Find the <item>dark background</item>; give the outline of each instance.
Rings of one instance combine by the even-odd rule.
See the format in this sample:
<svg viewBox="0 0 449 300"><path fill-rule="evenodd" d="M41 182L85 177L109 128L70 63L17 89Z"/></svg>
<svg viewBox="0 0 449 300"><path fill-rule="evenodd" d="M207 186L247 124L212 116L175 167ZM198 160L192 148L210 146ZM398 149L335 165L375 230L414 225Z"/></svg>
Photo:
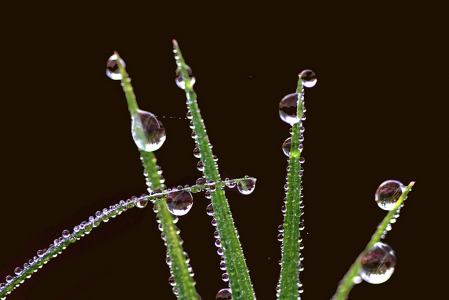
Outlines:
<svg viewBox="0 0 449 300"><path fill-rule="evenodd" d="M442 292L447 265L444 244L446 233L447 105L447 24L443 8L437 5L416 6L316 4L309 3L233 6L221 4L198 5L194 3L139 6L120 5L72 7L66 5L6 7L2 9L0 53L1 57L2 113L0 131L2 137L0 226L1 230L0 281L60 235L103 208L146 191L138 152L130 135L130 119L121 85L105 76L105 64L115 49L126 62L140 107L157 115L166 128L167 139L162 148L155 153L169 187L194 183L201 174L197 171L186 113L184 93L174 83L175 69L171 41L176 38L197 80L195 90L222 177L238 178L247 175L258 177L256 190L248 197L233 191L227 193L258 300L275 299L275 289L279 274L280 244L277 240L277 227L283 220L281 210L287 163L281 147L290 127L279 119L278 104L282 97L295 91L298 73L307 68L314 70L318 78L317 86L306 91L305 171L304 182L305 205L304 272L300 274L305 290L302 299L331 299L340 280L366 244L385 214L374 202L374 192L380 183L389 179L416 183L397 222L385 240L396 251L398 262L394 275L384 284L374 286L364 282L353 289L350 299L433 299ZM71 246L10 295L7 299L175 299L168 282L169 270L165 263L165 250L150 204L145 210L133 209L104 224ZM193 209L177 223L195 273L196 288L204 300L213 299L218 290L227 286L221 279L210 217L204 212L209 201L197 193Z"/></svg>

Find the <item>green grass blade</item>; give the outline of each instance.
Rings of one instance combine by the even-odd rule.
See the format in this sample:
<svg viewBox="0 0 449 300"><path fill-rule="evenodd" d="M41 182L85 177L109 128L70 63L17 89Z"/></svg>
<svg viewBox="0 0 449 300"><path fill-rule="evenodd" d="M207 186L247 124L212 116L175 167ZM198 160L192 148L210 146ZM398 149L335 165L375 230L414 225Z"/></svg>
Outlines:
<svg viewBox="0 0 449 300"><path fill-rule="evenodd" d="M172 215L168 210L166 206L166 199L154 202L158 211L157 213L162 226L166 241L168 253L170 257L171 263L170 268L173 274L176 284L175 294L177 294L178 299L187 299L189 300L198 299L197 293L194 287L193 280L188 269L188 265L181 243L181 239L177 233ZM142 161L148 177L148 181L152 190L163 189L158 172L155 155L151 152L140 150ZM117 60L122 77L121 80L123 89L128 103L128 107L131 115L136 114L138 108L134 92L127 73L120 60L118 53L114 53L117 55Z"/></svg>
<svg viewBox="0 0 449 300"><path fill-rule="evenodd" d="M286 211L284 217L283 247L282 249L281 270L278 297L280 299L293 299L297 300L299 295L298 284L300 284L298 271L301 270L300 255L300 244L301 240L299 227L300 225L300 217L302 213L300 206L301 202L301 176L300 178L301 166L299 160L301 152L298 148L300 143L299 139L302 122L298 122L292 126L291 148L290 152L289 161L288 181L287 182L288 188L286 198ZM300 76L297 89L298 99L298 106L297 114L300 120L303 113L303 100L302 102L303 89L302 80Z"/></svg>
<svg viewBox="0 0 449 300"><path fill-rule="evenodd" d="M335 294L332 299L335 300L342 300L347 299L349 293L354 285L354 278L359 275L359 271L361 264L361 260L366 253L372 248L373 248L376 243L380 241L381 237L386 229L391 220L401 206L407 195L411 190L415 183L416 182L411 182L407 187L396 204L395 208L390 211L386 216L382 222L378 227L376 231L362 253L358 257L344 277L341 281L339 285Z"/></svg>
<svg viewBox="0 0 449 300"><path fill-rule="evenodd" d="M217 225L217 230L219 234L222 246L224 259L226 264L230 287L232 291L232 295L234 300L255 298L244 256L237 234L227 200L222 189L218 188L211 192L211 200L214 211L214 215ZM185 82L185 91L187 99L187 106L189 111L192 115L192 121L194 125L194 130L197 137L196 140L201 153L201 160L204 166L204 175L207 181L212 181L216 182L221 178L215 164L203 121L197 104L197 96L193 89L189 78L188 67L183 58L179 47L176 41L173 40L176 63Z"/></svg>

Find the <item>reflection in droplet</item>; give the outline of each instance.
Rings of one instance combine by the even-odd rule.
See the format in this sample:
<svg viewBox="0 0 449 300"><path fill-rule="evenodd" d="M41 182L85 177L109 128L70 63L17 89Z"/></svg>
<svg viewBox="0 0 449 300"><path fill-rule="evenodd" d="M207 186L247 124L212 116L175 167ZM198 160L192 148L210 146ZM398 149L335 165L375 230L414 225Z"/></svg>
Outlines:
<svg viewBox="0 0 449 300"><path fill-rule="evenodd" d="M284 142L282 146L282 149L285 155L288 157L290 156L291 148L291 137L287 138Z"/></svg>
<svg viewBox="0 0 449 300"><path fill-rule="evenodd" d="M317 79L315 73L311 70L308 69L303 71L299 74L299 76L302 80L304 86L308 88L311 88L315 86L317 82Z"/></svg>
<svg viewBox="0 0 449 300"><path fill-rule="evenodd" d="M390 246L383 243L379 242L374 245L374 247L365 254L361 260L361 265L360 269L359 274L365 281L374 284L379 284L384 282L388 280L391 276L394 271L396 263L396 257L394 252Z"/></svg>
<svg viewBox="0 0 449 300"><path fill-rule="evenodd" d="M218 292L216 296L216 300L232 300L232 294L230 289L228 288L224 289L222 289Z"/></svg>
<svg viewBox="0 0 449 300"><path fill-rule="evenodd" d="M293 93L286 96L280 101L279 106L279 112L281 120L291 125L298 123L300 120L298 117L297 113L298 95L297 93Z"/></svg>
<svg viewBox="0 0 449 300"><path fill-rule="evenodd" d="M108 77L114 80L121 80L122 78L117 61L117 56L118 55L114 54L108 59L107 64L106 73ZM121 59L120 60L122 64L124 68L125 66L126 68L125 62Z"/></svg>
<svg viewBox="0 0 449 300"><path fill-rule="evenodd" d="M397 202L405 189L404 185L400 182L395 180L389 180L384 182L380 185L376 191L375 196L375 200L381 209L390 211L395 207Z"/></svg>
<svg viewBox="0 0 449 300"><path fill-rule="evenodd" d="M187 191L177 191L175 192L169 193L166 198L166 204L169 211L174 215L178 216L182 216L188 213L193 205L193 197L191 193Z"/></svg>
<svg viewBox="0 0 449 300"><path fill-rule="evenodd" d="M146 111L138 110L138 114L132 116L132 135L135 142L138 148L144 151L151 152L158 150L162 146L166 139L166 135L164 127L162 123L152 114Z"/></svg>
<svg viewBox="0 0 449 300"><path fill-rule="evenodd" d="M244 195L248 195L250 194L254 191L256 182L252 179L248 179L246 180L242 180L237 183L237 188L240 193Z"/></svg>

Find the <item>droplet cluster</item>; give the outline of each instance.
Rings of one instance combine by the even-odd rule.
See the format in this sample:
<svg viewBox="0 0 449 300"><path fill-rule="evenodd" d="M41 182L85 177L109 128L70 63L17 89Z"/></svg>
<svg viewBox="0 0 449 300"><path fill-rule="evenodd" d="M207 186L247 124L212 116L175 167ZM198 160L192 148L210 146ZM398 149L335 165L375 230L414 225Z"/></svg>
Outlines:
<svg viewBox="0 0 449 300"><path fill-rule="evenodd" d="M289 94L283 98L279 104L279 113L281 120L293 126L290 130L291 137L287 138L282 145L282 151L288 158L288 165L287 170L288 174L286 178L287 181L284 187L285 194L284 203L281 209L285 219L289 213L299 218L299 223L298 230L302 231L305 229L303 217L304 211L302 187L302 179L304 170L302 166L305 162L305 159L302 155L305 128L302 123L306 120L305 113L306 111L304 97L304 87L313 87L316 83L316 75L310 70L304 70L299 75L302 88L296 93ZM298 272L297 282L298 294L303 293L302 283L300 282L299 275L304 269L302 262L304 258L299 250L298 264L297 268ZM281 249L283 249L284 237L284 232L286 229L283 225L279 225L277 238L281 243ZM299 193L299 210L296 212L295 203L288 203L287 198L294 200L295 197L289 195L289 193ZM278 283L276 290L278 299L280 297L281 287L282 271ZM299 233L298 247L300 251L304 248L302 241L300 231ZM289 186L289 181L294 182L296 191ZM290 170L295 167L296 172L294 176ZM292 145L298 148L292 152ZM292 210L291 212L288 211L290 206ZM282 265L282 260L278 262ZM293 176L298 178L289 178ZM293 138L298 140L292 140Z"/></svg>
<svg viewBox="0 0 449 300"><path fill-rule="evenodd" d="M147 195L142 195L140 198L134 197L126 201L122 200L117 204L113 205L100 211L97 211L94 216L89 216L88 221L84 221L74 227L72 233L68 230L63 230L61 236L57 238L46 248L41 249L36 252L36 255L23 264L23 267L16 267L14 270L14 275L7 275L4 282L0 284L0 293L5 294L10 294L12 290L16 289L25 279L29 278L51 259L62 253L68 246L91 232L94 227L98 227L103 222L108 222L110 218L114 218L122 213L135 206L138 206L147 201Z"/></svg>

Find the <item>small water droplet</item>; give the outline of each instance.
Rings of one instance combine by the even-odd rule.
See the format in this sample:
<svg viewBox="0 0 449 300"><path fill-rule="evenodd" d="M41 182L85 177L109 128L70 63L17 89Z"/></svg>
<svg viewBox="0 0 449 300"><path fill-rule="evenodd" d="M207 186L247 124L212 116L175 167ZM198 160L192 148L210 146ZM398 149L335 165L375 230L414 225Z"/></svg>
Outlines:
<svg viewBox="0 0 449 300"><path fill-rule="evenodd" d="M285 155L288 157L290 156L291 148L291 137L287 138L284 142L282 146L282 149Z"/></svg>
<svg viewBox="0 0 449 300"><path fill-rule="evenodd" d="M191 193L187 191L175 191L177 192L172 192L167 195L166 198L166 202L168 210L174 215L178 216L182 216L188 213L193 205L193 197Z"/></svg>
<svg viewBox="0 0 449 300"><path fill-rule="evenodd" d="M226 271L226 266L225 261L222 260L220 263L220 270L225 271Z"/></svg>
<svg viewBox="0 0 449 300"><path fill-rule="evenodd" d="M195 147L193 151L193 156L197 158L200 158L201 157L201 153L199 148L197 147Z"/></svg>
<svg viewBox="0 0 449 300"><path fill-rule="evenodd" d="M205 192L205 198L207 199L211 199L211 194L209 190L208 190L206 191Z"/></svg>
<svg viewBox="0 0 449 300"><path fill-rule="evenodd" d="M254 191L256 182L252 179L248 179L246 180L242 180L237 183L237 188L240 193L244 195L248 195L250 194Z"/></svg>
<svg viewBox="0 0 449 300"><path fill-rule="evenodd" d="M216 300L232 300L232 294L230 289L228 288L224 288L226 289L222 289L217 293L216 298Z"/></svg>
<svg viewBox="0 0 449 300"><path fill-rule="evenodd" d="M114 80L121 80L122 78L117 61L117 56L118 55L114 54L108 59L107 64L106 73L108 77ZM120 60L122 64L124 68L126 66L125 62L121 59Z"/></svg>
<svg viewBox="0 0 449 300"><path fill-rule="evenodd" d="M136 207L141 208L145 208L147 206L148 202L147 198L146 200L147 195L143 194L142 194L140 198L136 202Z"/></svg>
<svg viewBox="0 0 449 300"><path fill-rule="evenodd" d="M279 112L281 120L291 125L298 123L301 120L298 118L297 111L298 93L293 93L288 95L287 95L280 101L279 106Z"/></svg>
<svg viewBox="0 0 449 300"><path fill-rule="evenodd" d="M207 215L212 216L214 216L214 210L211 202L207 207L206 210Z"/></svg>
<svg viewBox="0 0 449 300"><path fill-rule="evenodd" d="M353 279L354 284L358 284L361 283L362 279L360 276L355 276Z"/></svg>
<svg viewBox="0 0 449 300"><path fill-rule="evenodd" d="M181 73L180 69L179 67L176 71L176 77L175 81L178 87L182 88L180 89L185 89L185 81ZM187 67L187 72L189 76L191 86L193 86L196 81L195 77L192 76L192 72L190 67Z"/></svg>
<svg viewBox="0 0 449 300"><path fill-rule="evenodd" d="M20 267L16 267L18 268L15 268L14 273L19 276L20 275L22 274L22 269Z"/></svg>
<svg viewBox="0 0 449 300"><path fill-rule="evenodd" d="M197 179L196 182L197 185L202 185L206 184L207 180L203 177L201 177Z"/></svg>
<svg viewBox="0 0 449 300"><path fill-rule="evenodd" d="M217 254L221 256L223 255L223 249L222 248L218 248L217 250Z"/></svg>
<svg viewBox="0 0 449 300"><path fill-rule="evenodd" d="M5 281L6 279L7 284L8 283L12 282L13 278L11 275L7 275Z"/></svg>
<svg viewBox="0 0 449 300"><path fill-rule="evenodd" d="M200 171L204 171L204 163L203 165L202 161L199 161L197 164L197 169Z"/></svg>
<svg viewBox="0 0 449 300"><path fill-rule="evenodd" d="M304 157L300 157L299 159L299 163L302 164L305 162L305 158Z"/></svg>
<svg viewBox="0 0 449 300"><path fill-rule="evenodd" d="M404 185L400 182L395 180L389 180L384 182L380 185L376 191L375 196L375 200L380 208L384 210L390 211L395 207L397 202L405 189Z"/></svg>
<svg viewBox="0 0 449 300"><path fill-rule="evenodd" d="M132 135L135 143L139 149L149 152L152 152L157 150L162 146L166 139L166 133L163 124L152 114L146 111L138 110L138 114L132 116Z"/></svg>
<svg viewBox="0 0 449 300"><path fill-rule="evenodd" d="M227 273L223 273L222 275L222 279L224 282L228 282L229 281L229 277Z"/></svg>
<svg viewBox="0 0 449 300"><path fill-rule="evenodd" d="M62 233L62 237L64 238L68 238L70 236L70 232L68 230L64 230Z"/></svg>
<svg viewBox="0 0 449 300"><path fill-rule="evenodd" d="M308 88L311 88L315 86L317 82L317 79L315 74L312 70L306 69L299 74L299 76L302 80L304 86Z"/></svg>
<svg viewBox="0 0 449 300"><path fill-rule="evenodd" d="M168 281L171 286L175 286L176 284L174 276L173 275L169 277Z"/></svg>
<svg viewBox="0 0 449 300"><path fill-rule="evenodd" d="M383 243L379 242L374 245L374 247L365 254L361 260L361 265L359 273L363 280L369 283L375 284L379 284L384 282L388 280L391 276L394 271L394 268L396 264L396 257L394 252L390 246Z"/></svg>

